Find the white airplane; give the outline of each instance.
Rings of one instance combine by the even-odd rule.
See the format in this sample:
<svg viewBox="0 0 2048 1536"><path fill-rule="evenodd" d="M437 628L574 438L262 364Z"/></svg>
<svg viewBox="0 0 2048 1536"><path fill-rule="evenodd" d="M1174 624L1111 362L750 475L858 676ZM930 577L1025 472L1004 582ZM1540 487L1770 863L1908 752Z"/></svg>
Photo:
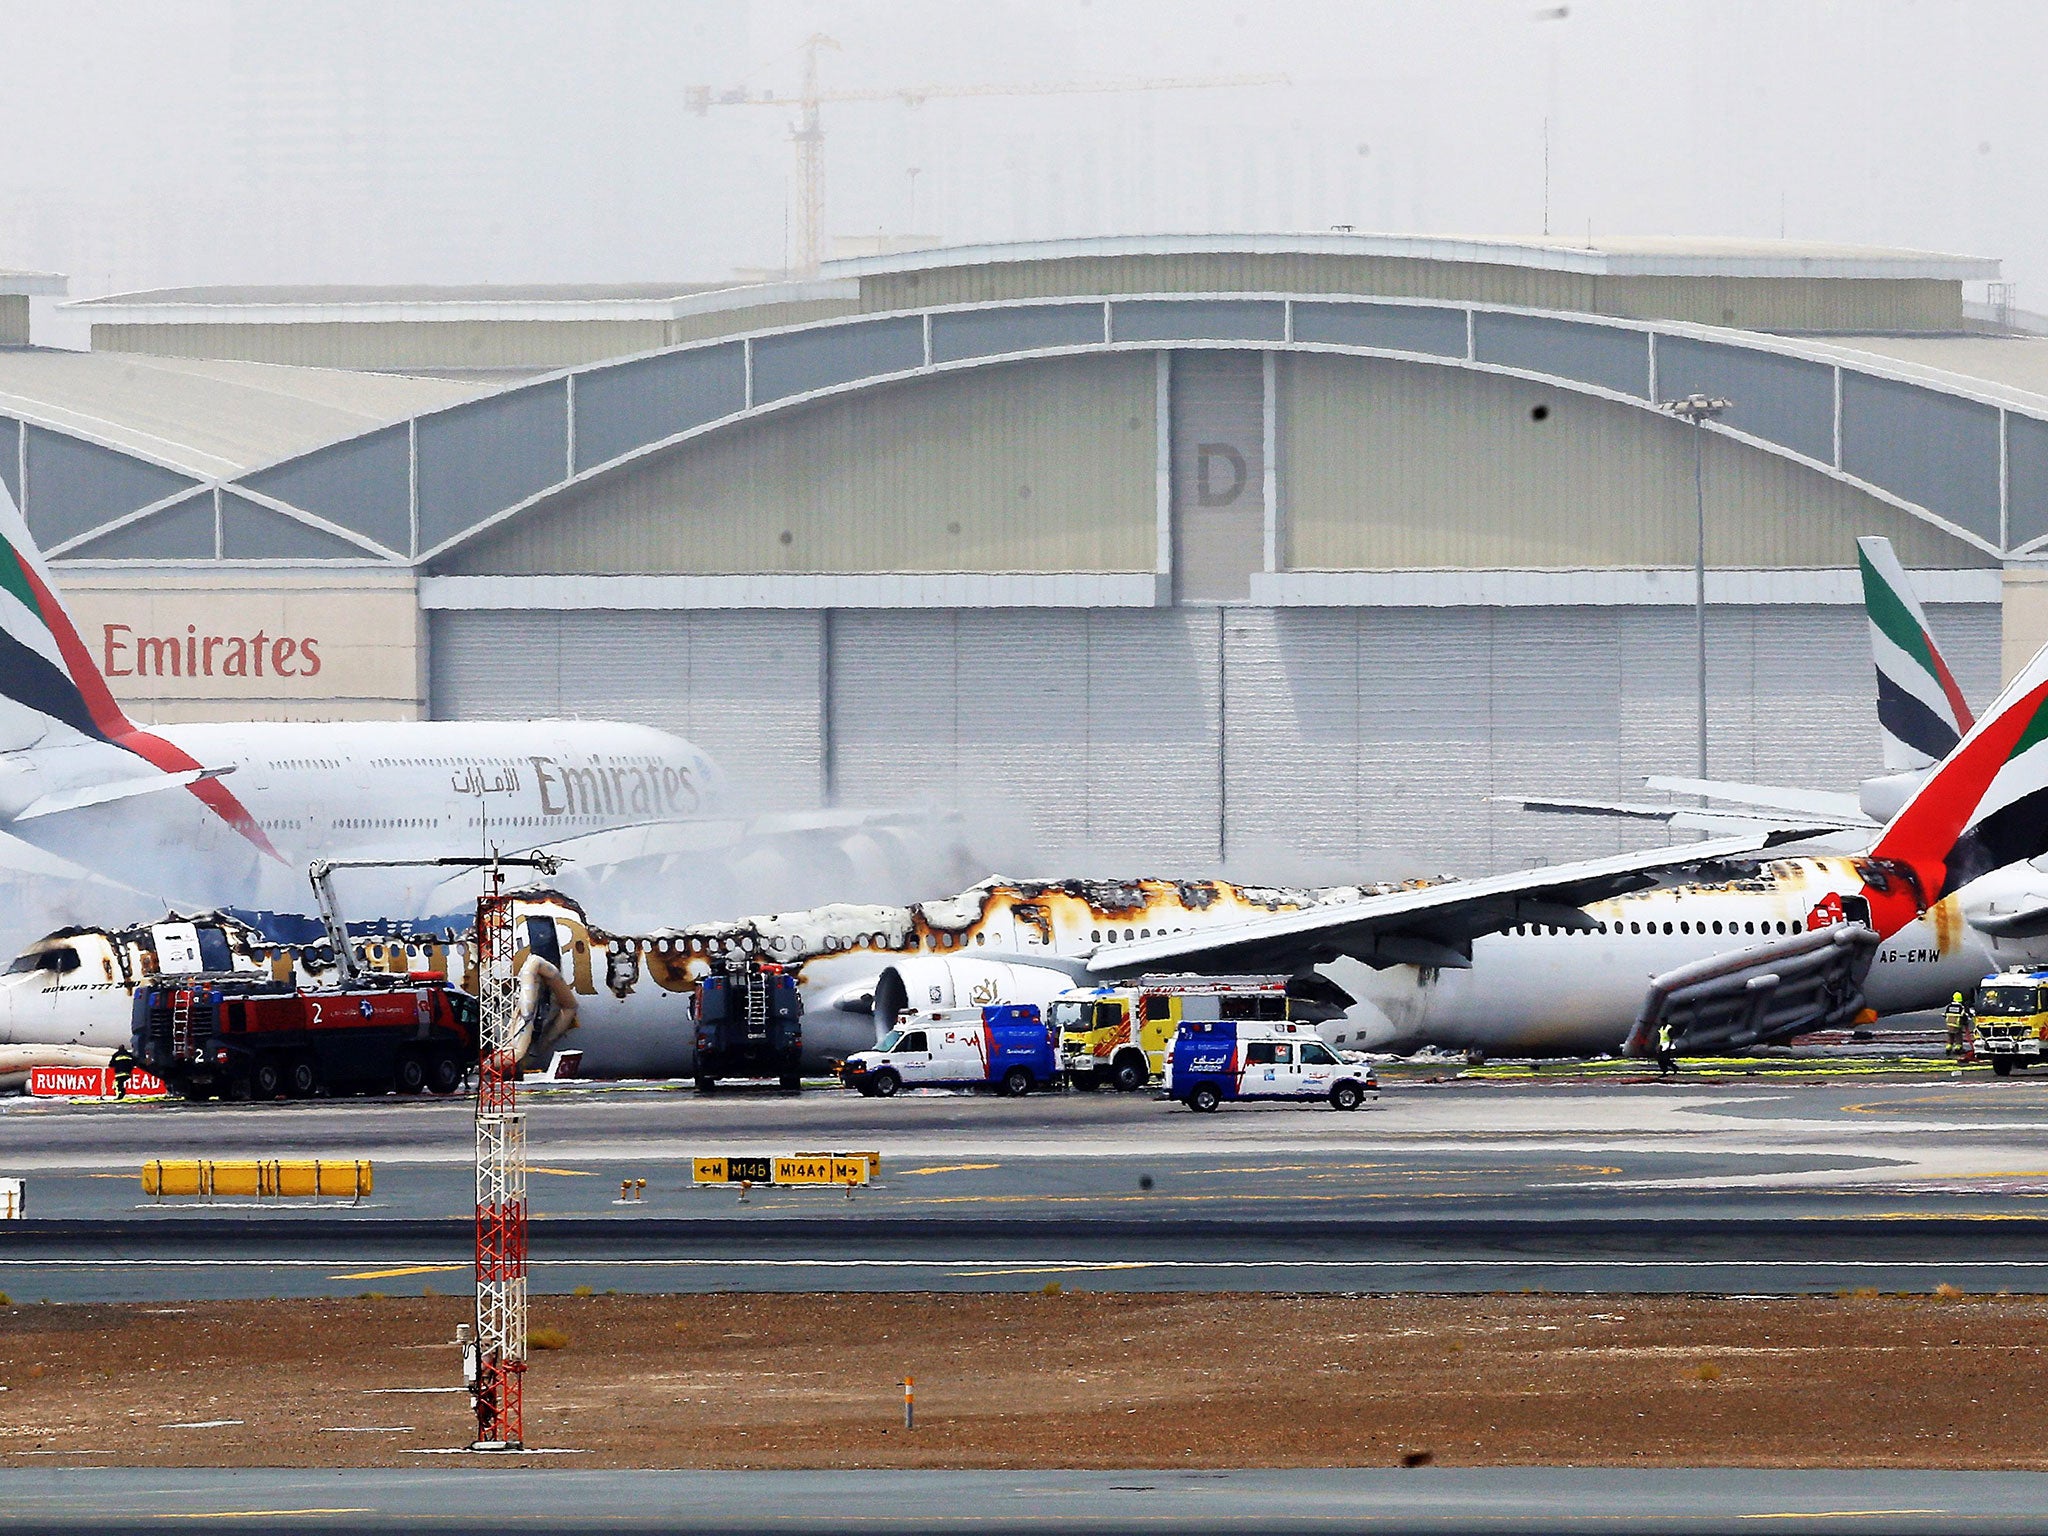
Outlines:
<svg viewBox="0 0 2048 1536"><path fill-rule="evenodd" d="M1927 1008L1989 969L1964 910L1981 877L2048 853L2048 650L2041 654L1859 856L1776 857L1780 847L1840 828L1839 819L1773 822L1689 846L1613 855L1503 876L1375 888L1267 890L1207 882L987 882L954 899L905 907L841 906L630 937L594 928L574 904L536 892L521 914L529 950L555 962L579 999L572 1040L595 1075L687 1075L693 1036L684 993L721 956L752 955L794 968L807 998L806 1049L812 1065L873 1044L879 1030L924 1010L1046 1000L1078 980L1171 970L1284 972L1302 991L1352 1005L1324 1031L1335 1043L1381 1049L1436 1043L1489 1054L1589 1054L1642 1046L1646 1026L1669 1020L1690 1051L1788 1038L1861 1015ZM0 1045L37 1006L29 995L84 965L59 934L0 996ZM78 995L71 1018L92 1017L67 1043L112 1045L126 1039L126 989L107 1006ZM559 1033L534 1022L536 1050L560 1043Z"/></svg>
<svg viewBox="0 0 2048 1536"><path fill-rule="evenodd" d="M602 991L592 977L575 1039L595 1070L685 1070L682 1035L664 1002L720 953L752 953L796 967L806 990L810 1049L838 1055L916 1012L995 1002L1042 1002L1075 980L1171 971L1284 973L1350 994L1354 1004L1323 1030L1333 1042L1376 1049L1434 1044L1492 1055L1642 1053L1658 1023L1671 1023L1685 1051L1740 1047L1939 1003L1989 970L1984 942L1967 917L2033 859L2048 861L2048 650L2042 651L1859 855L1775 856L1772 850L1818 829L1789 823L1678 848L1615 855L1502 876L1374 889L1259 891L1205 882L987 883L952 901L905 908L837 908L634 938L588 935L610 957ZM2048 932L2048 877L2032 917Z"/></svg>
<svg viewBox="0 0 2048 1536"><path fill-rule="evenodd" d="M1250 888L1205 881L986 882L955 898L903 907L849 905L630 936L605 932L559 895L531 892L516 914L526 951L552 963L577 999L567 1039L545 1019L527 1021L535 1052L572 1043L592 1075L689 1075L694 1037L686 996L696 979L727 956L750 956L793 968L804 991L806 1057L812 1067L873 1044L879 1032L924 1013L1007 1002L1044 1002L1078 981L1171 971L1283 973L1296 978L1296 991L1342 1012L1322 1027L1331 1042L1373 1049L1438 1044L1490 1054L1591 1054L1643 1048L1645 1028L1668 1020L1691 1051L1786 1039L1862 1015L1924 1009L1989 969L1964 910L1980 878L2048 853L2048 651L2044 649L1860 856L1777 856L1773 850L1824 829L1787 823L1676 848L1624 853L1481 879L1308 890ZM61 1044L113 1047L127 1038L127 986L103 934L57 934L22 959L0 985L0 1046L30 1021Z"/></svg>
<svg viewBox="0 0 2048 1536"><path fill-rule="evenodd" d="M1934 765L1946 757L1974 722L1971 710L1935 640L1924 611L1888 539L1870 535L1858 539L1858 556L1877 684L1877 713L1885 774L1864 781L1856 794L1663 775L1649 777L1645 785L1656 792L1701 797L1719 804L1697 807L1531 795L1492 797L1531 811L1635 819L1701 832L1728 832L1791 820L1832 822L1839 833L1825 842L1850 852L1862 846L1901 806Z"/></svg>
<svg viewBox="0 0 2048 1536"><path fill-rule="evenodd" d="M0 492L0 861L48 874L50 856L176 905L304 912L310 860L424 860L483 852L486 846L555 853L584 877L632 863L730 885L733 861L772 862L780 849L850 864L863 876L885 871L904 853L899 818L848 813L751 819L729 808L719 767L691 742L643 725L596 721L191 724L143 728L126 718L81 639L19 514L2 488ZM351 873L347 892L352 912L405 919L458 911L474 898L472 877L416 868Z"/></svg>

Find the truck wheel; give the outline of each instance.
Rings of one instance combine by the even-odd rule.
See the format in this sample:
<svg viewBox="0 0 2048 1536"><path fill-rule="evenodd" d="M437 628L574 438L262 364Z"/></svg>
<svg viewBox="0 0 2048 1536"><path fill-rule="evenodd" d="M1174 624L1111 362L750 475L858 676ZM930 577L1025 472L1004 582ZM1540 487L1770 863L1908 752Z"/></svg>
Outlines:
<svg viewBox="0 0 2048 1536"><path fill-rule="evenodd" d="M1008 1070L1003 1077L1001 1085L1003 1094L1012 1097L1021 1097L1030 1093L1033 1085L1032 1075L1029 1069L1017 1065Z"/></svg>
<svg viewBox="0 0 2048 1536"><path fill-rule="evenodd" d="M246 1075L238 1074L229 1080L226 1091L226 1097L235 1101L249 1101L252 1096L250 1080Z"/></svg>
<svg viewBox="0 0 2048 1536"><path fill-rule="evenodd" d="M901 1086L900 1076L892 1069L885 1068L874 1074L872 1081L873 1091L876 1096L886 1098L896 1096Z"/></svg>
<svg viewBox="0 0 2048 1536"><path fill-rule="evenodd" d="M255 1099L267 1101L278 1097L283 1085L283 1075L278 1065L271 1060L261 1060L253 1067L249 1082L252 1095Z"/></svg>
<svg viewBox="0 0 2048 1536"><path fill-rule="evenodd" d="M801 1073L783 1073L779 1079L779 1088L785 1092L800 1092L802 1085Z"/></svg>
<svg viewBox="0 0 2048 1536"><path fill-rule="evenodd" d="M1206 1082L1198 1084L1191 1090L1187 1101L1191 1110L1203 1113L1214 1112L1221 1103L1221 1095L1215 1085Z"/></svg>
<svg viewBox="0 0 2048 1536"><path fill-rule="evenodd" d="M452 1057L440 1056L433 1061L429 1076L429 1085L433 1092L440 1095L452 1095L460 1089L466 1076L464 1065Z"/></svg>
<svg viewBox="0 0 2048 1536"><path fill-rule="evenodd" d="M708 1075L700 1074L695 1077L694 1082L695 1091L701 1095L709 1095L715 1091L716 1079Z"/></svg>
<svg viewBox="0 0 2048 1536"><path fill-rule="evenodd" d="M419 1057L409 1054L399 1057L395 1067L393 1081L397 1092L408 1095L420 1093L426 1082L425 1068Z"/></svg>
<svg viewBox="0 0 2048 1536"><path fill-rule="evenodd" d="M313 1097L320 1087L320 1079L317 1067L311 1060L302 1058L292 1062L286 1077L286 1091L290 1097L303 1099Z"/></svg>
<svg viewBox="0 0 2048 1536"><path fill-rule="evenodd" d="M1095 1092L1100 1086L1100 1080L1091 1069L1068 1073L1071 1088L1086 1092Z"/></svg>
<svg viewBox="0 0 2048 1536"><path fill-rule="evenodd" d="M1112 1078L1114 1087L1120 1092L1132 1092L1143 1086L1150 1073L1136 1059L1126 1058L1115 1066Z"/></svg>
<svg viewBox="0 0 2048 1536"><path fill-rule="evenodd" d="M2013 1070L2014 1058L2008 1055L1996 1055L1991 1058L1992 1069L1995 1076L2002 1077L2009 1076Z"/></svg>
<svg viewBox="0 0 2048 1536"><path fill-rule="evenodd" d="M1329 1094L1330 1103L1334 1109L1342 1111L1356 1110L1362 1101L1363 1095L1359 1086L1354 1082L1345 1081L1333 1085Z"/></svg>

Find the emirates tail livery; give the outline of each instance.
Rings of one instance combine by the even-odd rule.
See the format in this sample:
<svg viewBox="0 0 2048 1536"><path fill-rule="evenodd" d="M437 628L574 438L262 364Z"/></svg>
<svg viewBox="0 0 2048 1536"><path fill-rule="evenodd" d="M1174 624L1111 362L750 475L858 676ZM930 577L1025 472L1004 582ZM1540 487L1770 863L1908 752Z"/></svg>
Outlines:
<svg viewBox="0 0 2048 1536"><path fill-rule="evenodd" d="M205 905L304 910L310 858L426 858L481 851L485 841L598 861L678 852L675 833L717 810L723 785L713 761L690 743L650 727L590 721L205 724L143 728L126 717L86 648L12 500L0 493L0 832L152 897ZM350 892L380 916L415 916L449 895L432 874L399 871L369 894L368 881ZM45 873L50 863L30 855L6 861Z"/></svg>

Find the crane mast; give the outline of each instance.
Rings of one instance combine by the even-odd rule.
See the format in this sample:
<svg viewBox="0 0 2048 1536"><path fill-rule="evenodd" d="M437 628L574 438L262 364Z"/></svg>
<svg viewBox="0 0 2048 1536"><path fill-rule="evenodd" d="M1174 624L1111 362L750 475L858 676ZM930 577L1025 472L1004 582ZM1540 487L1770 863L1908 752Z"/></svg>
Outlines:
<svg viewBox="0 0 2048 1536"><path fill-rule="evenodd" d="M1194 90L1289 84L1285 74L1168 78L1143 78L1085 82L1062 82L1016 85L987 84L831 92L820 89L819 52L841 47L834 39L819 32L802 43L803 65L799 94L788 96L738 87L716 90L704 85L686 88L685 104L694 115L705 116L712 107L745 106L795 107L798 114L790 135L796 151L794 266L798 275L811 276L818 272L824 247L825 139L821 108L826 103L897 102L913 108L933 99L1081 94L1114 94L1137 91Z"/></svg>

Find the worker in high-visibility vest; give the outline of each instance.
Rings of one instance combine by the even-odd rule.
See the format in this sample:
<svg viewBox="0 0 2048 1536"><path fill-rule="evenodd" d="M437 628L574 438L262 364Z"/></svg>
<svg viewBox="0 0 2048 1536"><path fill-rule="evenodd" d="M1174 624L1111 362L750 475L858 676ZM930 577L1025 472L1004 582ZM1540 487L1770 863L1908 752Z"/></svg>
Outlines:
<svg viewBox="0 0 2048 1536"><path fill-rule="evenodd" d="M1946 1031L1945 1055L1967 1061L1974 1058L1973 1035L1974 1011L1961 991L1954 993L1944 1012Z"/></svg>
<svg viewBox="0 0 2048 1536"><path fill-rule="evenodd" d="M1657 1037L1657 1057L1660 1076L1675 1074L1677 1067L1674 1045L1674 1033L1669 1023L1664 1023L1659 1026Z"/></svg>

